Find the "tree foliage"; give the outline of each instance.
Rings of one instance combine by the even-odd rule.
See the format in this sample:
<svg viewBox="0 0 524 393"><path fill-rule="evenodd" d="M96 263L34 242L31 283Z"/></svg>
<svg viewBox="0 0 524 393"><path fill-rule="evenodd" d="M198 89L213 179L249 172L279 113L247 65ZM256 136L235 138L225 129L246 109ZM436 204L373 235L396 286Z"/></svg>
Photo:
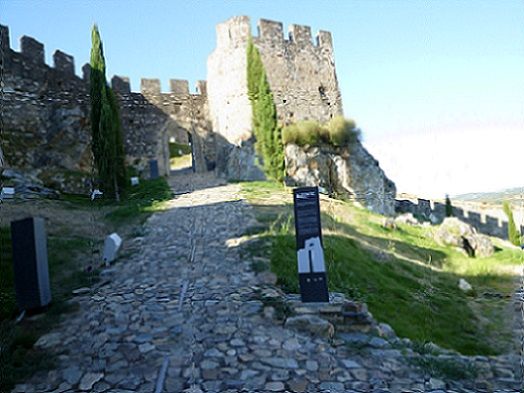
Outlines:
<svg viewBox="0 0 524 393"><path fill-rule="evenodd" d="M97 26L94 25L92 31L92 44L90 64L90 78L91 118L92 140L92 149L96 168L98 172L100 186L105 195L118 199L121 192L126 187L125 153L118 105L115 95L107 83L105 75L105 62L102 43Z"/></svg>
<svg viewBox="0 0 524 393"><path fill-rule="evenodd" d="M248 96L251 102L252 110L252 125L256 141L255 149L263 161L263 167L266 177L280 181L284 178L284 153L281 135L281 129L277 122L277 113L273 98L259 51L250 39L247 49L247 74Z"/></svg>
<svg viewBox="0 0 524 393"><path fill-rule="evenodd" d="M504 213L505 213L508 219L508 238L511 243L517 246L521 245L520 244L520 235L514 220L513 213L511 209L510 204L506 201L504 201L503 206Z"/></svg>

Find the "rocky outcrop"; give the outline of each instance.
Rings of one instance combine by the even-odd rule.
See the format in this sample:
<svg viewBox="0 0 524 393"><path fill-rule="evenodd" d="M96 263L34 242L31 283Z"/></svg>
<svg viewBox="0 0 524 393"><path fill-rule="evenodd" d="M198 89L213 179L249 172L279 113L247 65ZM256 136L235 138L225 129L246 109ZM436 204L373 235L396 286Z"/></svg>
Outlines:
<svg viewBox="0 0 524 393"><path fill-rule="evenodd" d="M494 247L488 236L477 234L475 228L468 224L461 221L457 218L453 217L447 217L435 233L435 239L439 244L458 247L462 249L470 256L484 257L491 256L494 252Z"/></svg>
<svg viewBox="0 0 524 393"><path fill-rule="evenodd" d="M27 172L23 172L10 169L4 169L2 173L3 184L15 188L15 195L17 198L28 199L40 197L51 198L59 198L59 193L55 190L50 189L44 186L41 180L34 174Z"/></svg>
<svg viewBox="0 0 524 393"><path fill-rule="evenodd" d="M357 141L347 146L339 147L328 145L300 147L294 144L288 144L285 148L285 154L287 173L287 183L291 185L306 186L319 186L325 188L329 193L349 198L357 201L370 210L385 215L393 215L395 211L395 200L396 188L394 183L388 178L380 167L378 161Z"/></svg>
<svg viewBox="0 0 524 393"><path fill-rule="evenodd" d="M250 181L265 180L266 178L261 166L257 162L258 158L255 152L254 137L237 145L230 144L226 139L216 134L217 161L216 166L217 173L229 180L237 180Z"/></svg>

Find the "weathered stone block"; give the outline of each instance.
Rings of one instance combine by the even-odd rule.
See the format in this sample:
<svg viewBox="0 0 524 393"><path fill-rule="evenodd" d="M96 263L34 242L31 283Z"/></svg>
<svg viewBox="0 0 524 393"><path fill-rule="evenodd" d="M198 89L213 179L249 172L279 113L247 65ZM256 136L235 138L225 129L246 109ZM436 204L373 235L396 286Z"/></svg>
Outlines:
<svg viewBox="0 0 524 393"><path fill-rule="evenodd" d="M130 93L130 81L128 77L114 75L111 80L111 85L114 92L121 94L126 94Z"/></svg>
<svg viewBox="0 0 524 393"><path fill-rule="evenodd" d="M189 93L189 85L187 80L175 79L170 79L170 89L172 93L177 94L188 95Z"/></svg>
<svg viewBox="0 0 524 393"><path fill-rule="evenodd" d="M283 26L281 22L278 22L264 19L260 19L257 24L258 30L258 38L269 43L277 45L282 45L284 37L283 36Z"/></svg>
<svg viewBox="0 0 524 393"><path fill-rule="evenodd" d="M289 35L290 41L292 41L298 46L305 47L312 44L311 27L307 26L293 24L289 26Z"/></svg>
<svg viewBox="0 0 524 393"><path fill-rule="evenodd" d="M74 57L63 52L57 49L53 55L54 67L57 70L69 75L75 75L74 61Z"/></svg>
<svg viewBox="0 0 524 393"><path fill-rule="evenodd" d="M116 259L117 255L122 243L122 239L120 237L117 233L113 233L106 237L104 245L103 256L103 260L106 265L108 265Z"/></svg>
<svg viewBox="0 0 524 393"><path fill-rule="evenodd" d="M87 63L82 66L82 71L83 79L88 85L90 81L90 78L91 68L89 63Z"/></svg>
<svg viewBox="0 0 524 393"><path fill-rule="evenodd" d="M161 93L161 89L160 80L158 79L152 79L142 78L141 81L141 93L145 95L158 95Z"/></svg>

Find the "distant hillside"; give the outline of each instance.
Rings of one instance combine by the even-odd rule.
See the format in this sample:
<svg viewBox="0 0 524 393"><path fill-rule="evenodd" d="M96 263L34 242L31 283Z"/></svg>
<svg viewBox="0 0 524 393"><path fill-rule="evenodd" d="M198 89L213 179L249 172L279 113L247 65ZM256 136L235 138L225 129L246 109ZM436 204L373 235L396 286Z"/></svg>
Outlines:
<svg viewBox="0 0 524 393"><path fill-rule="evenodd" d="M496 192L472 193L463 194L452 197L452 199L461 201L474 202L482 202L494 204L501 204L505 199L514 203L521 202L524 198L524 187L516 187L512 188L503 190Z"/></svg>

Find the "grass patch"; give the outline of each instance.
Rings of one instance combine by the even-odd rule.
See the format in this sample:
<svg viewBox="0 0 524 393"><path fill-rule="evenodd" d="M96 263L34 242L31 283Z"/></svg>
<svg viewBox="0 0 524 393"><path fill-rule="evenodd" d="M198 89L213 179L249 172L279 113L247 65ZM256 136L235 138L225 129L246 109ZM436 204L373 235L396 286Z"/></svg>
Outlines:
<svg viewBox="0 0 524 393"><path fill-rule="evenodd" d="M157 179L141 181L139 185L133 187L128 191L126 199L119 203L111 202L110 206L115 208L105 215L108 221L116 226L129 223L135 221L142 223L154 212L162 209L162 202L169 200L174 196L165 178L157 178Z"/></svg>
<svg viewBox="0 0 524 393"><path fill-rule="evenodd" d="M186 155L191 154L191 146L188 144L183 144L170 142L169 145L170 158L176 157L180 157Z"/></svg>
<svg viewBox="0 0 524 393"><path fill-rule="evenodd" d="M34 349L33 345L40 336L46 333L59 322L63 314L73 311L77 308L68 302L74 289L85 286L90 286L99 279L96 271L86 273L78 262L80 256L87 259L90 252L90 240L83 238L68 238L48 237L48 263L52 296L52 303L42 315L35 319L27 318L18 324L14 324L14 319L19 312L16 303L11 248L11 241L9 228L0 228L0 336L0 346L1 382L0 391L9 391L17 382L22 381L40 371L49 370L55 366L55 359L46 352Z"/></svg>
<svg viewBox="0 0 524 393"><path fill-rule="evenodd" d="M489 258L470 258L451 248L440 246L432 240L432 228L402 225L396 230L382 228L382 217L346 202L321 199L323 238L330 291L343 292L352 298L366 302L377 320L391 325L400 337L406 337L419 342L433 342L442 347L452 349L467 355L493 355L505 352L510 344L511 333L506 310L509 300L481 298L484 292L510 296L516 287L516 276L510 271L524 263L522 252L511 249L502 249ZM298 284L291 190L274 183L255 182L243 184L244 194L254 207L259 221L268 225L264 237L272 242L270 247L260 248L258 256L270 257L271 270L278 276L278 283L288 292L298 292ZM472 284L478 296L464 294L458 287L458 280L463 277Z"/></svg>
<svg viewBox="0 0 524 393"><path fill-rule="evenodd" d="M192 156L191 154L187 154L182 156L170 158L170 169L173 170L184 168L193 166L192 165Z"/></svg>

